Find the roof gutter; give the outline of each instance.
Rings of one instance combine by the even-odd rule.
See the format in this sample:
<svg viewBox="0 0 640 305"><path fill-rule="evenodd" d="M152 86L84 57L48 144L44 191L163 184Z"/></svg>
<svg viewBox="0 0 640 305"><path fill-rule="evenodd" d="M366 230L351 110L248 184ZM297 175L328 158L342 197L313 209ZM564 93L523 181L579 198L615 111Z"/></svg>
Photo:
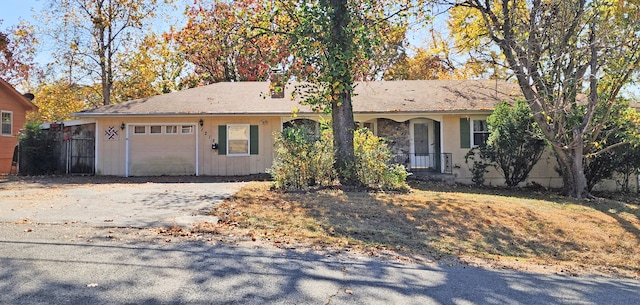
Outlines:
<svg viewBox="0 0 640 305"><path fill-rule="evenodd" d="M207 112L199 113L89 113L77 112L72 114L72 116L79 117L183 117L206 116L290 116L294 114L291 112L257 113L205 113ZM405 115L428 114L484 114L491 113L494 109L470 110L464 110L449 110L427 111L390 111L386 112L376 111L354 111L354 114L359 115ZM297 112L296 116L320 116L325 114L323 113L309 112Z"/></svg>

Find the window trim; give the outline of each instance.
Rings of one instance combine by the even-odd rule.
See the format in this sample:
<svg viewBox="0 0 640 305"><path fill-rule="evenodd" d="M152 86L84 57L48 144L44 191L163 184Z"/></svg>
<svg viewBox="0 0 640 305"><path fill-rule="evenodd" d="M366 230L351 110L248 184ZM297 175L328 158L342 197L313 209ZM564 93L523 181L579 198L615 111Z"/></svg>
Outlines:
<svg viewBox="0 0 640 305"><path fill-rule="evenodd" d="M487 118L471 118L470 127L470 143L472 148L480 147L480 143L476 144L475 141L475 135L478 134L487 134L487 139L490 134L488 127ZM475 122L477 121L484 121L485 123L486 131L475 131L474 126L475 128Z"/></svg>
<svg viewBox="0 0 640 305"><path fill-rule="evenodd" d="M195 126L193 125L189 125L183 124L178 126L180 126L180 134L194 134ZM184 128L187 127L189 128L189 131L187 132L184 131Z"/></svg>
<svg viewBox="0 0 640 305"><path fill-rule="evenodd" d="M160 135L164 134L163 125L149 125L149 134L152 135ZM160 127L160 132L152 132L152 128L155 127Z"/></svg>
<svg viewBox="0 0 640 305"><path fill-rule="evenodd" d="M373 120L364 121L359 123L359 127L361 128L365 128L366 127L365 124L371 124L372 128L370 129L369 129L373 134L377 136L377 119L371 119Z"/></svg>
<svg viewBox="0 0 640 305"><path fill-rule="evenodd" d="M250 124L227 124L226 127L226 155L229 156L250 156L251 148L251 128ZM240 141L244 139L231 139L230 137L230 133L231 127L238 127L240 126L245 127L246 129L246 135L247 151L242 153L234 153L230 152L230 147L229 142L232 141Z"/></svg>
<svg viewBox="0 0 640 305"><path fill-rule="evenodd" d="M163 125L164 129L163 129L165 134L170 135L174 135L179 134L178 129L178 125ZM169 132L170 128L172 129L171 132Z"/></svg>
<svg viewBox="0 0 640 305"><path fill-rule="evenodd" d="M131 126L133 127L133 135L143 135L147 134L147 125L135 125ZM137 127L141 127L144 128L144 132L139 133L136 129Z"/></svg>
<svg viewBox="0 0 640 305"><path fill-rule="evenodd" d="M13 136L13 111L7 111L3 110L1 111L0 112L0 132L2 136ZM9 126L9 133L7 133L3 132L3 128L4 123L2 120L2 116L4 116L5 112L7 115L8 113L10 117Z"/></svg>

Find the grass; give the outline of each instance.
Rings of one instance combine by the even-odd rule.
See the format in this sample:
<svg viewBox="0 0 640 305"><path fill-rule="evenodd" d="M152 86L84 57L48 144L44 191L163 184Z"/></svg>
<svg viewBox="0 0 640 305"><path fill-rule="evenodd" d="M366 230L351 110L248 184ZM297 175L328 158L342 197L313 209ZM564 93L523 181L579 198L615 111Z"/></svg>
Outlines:
<svg viewBox="0 0 640 305"><path fill-rule="evenodd" d="M549 192L515 191L500 189L477 189L469 187L413 183L411 192L404 194L391 194L326 190L308 193L283 193L270 190L271 182L253 182L231 198L219 205L211 212L222 219L215 229L217 233L238 236L244 239L268 241L282 247L306 247L380 255L409 259L456 259L468 264L524 269L536 271L567 272L571 274L595 272L640 278L640 220L639 202L635 197L586 201L568 199Z"/></svg>

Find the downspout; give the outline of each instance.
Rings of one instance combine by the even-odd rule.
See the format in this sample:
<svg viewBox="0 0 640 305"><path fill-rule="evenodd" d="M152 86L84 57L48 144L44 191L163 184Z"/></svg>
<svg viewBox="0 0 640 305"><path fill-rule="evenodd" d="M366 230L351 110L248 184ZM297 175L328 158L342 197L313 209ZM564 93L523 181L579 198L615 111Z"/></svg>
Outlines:
<svg viewBox="0 0 640 305"><path fill-rule="evenodd" d="M199 176L199 136L200 132L194 132L196 139L196 149L195 154L196 162L195 175L198 176ZM197 125L194 125L194 130L197 130Z"/></svg>
<svg viewBox="0 0 640 305"><path fill-rule="evenodd" d="M444 153L444 125L444 121L442 117L440 117L440 126L439 130L440 134L440 152L439 150L440 158L440 173L443 174L445 170L445 164L447 160L446 159ZM453 170L451 167L451 172L452 174Z"/></svg>
<svg viewBox="0 0 640 305"><path fill-rule="evenodd" d="M130 147L129 142L129 124L126 124L126 128L125 139L126 143L125 148L125 177L129 177L129 151Z"/></svg>
<svg viewBox="0 0 640 305"><path fill-rule="evenodd" d="M94 175L98 172L97 171L99 162L98 161L98 154L99 148L98 150L98 145L100 142L98 139L100 133L98 132L99 128L98 120L95 120L94 140L94 171L93 169Z"/></svg>

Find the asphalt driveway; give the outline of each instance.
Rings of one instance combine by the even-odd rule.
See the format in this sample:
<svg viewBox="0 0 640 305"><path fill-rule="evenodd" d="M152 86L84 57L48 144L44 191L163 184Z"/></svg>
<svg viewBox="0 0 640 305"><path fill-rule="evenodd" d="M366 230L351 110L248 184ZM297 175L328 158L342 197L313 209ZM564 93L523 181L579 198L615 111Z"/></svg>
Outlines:
<svg viewBox="0 0 640 305"><path fill-rule="evenodd" d="M28 181L23 180L0 183L0 222L7 223L72 224L86 225L94 227L122 227L145 228L176 225L187 226L195 222L218 222L215 218L205 214L213 206L236 192L243 186L245 182L233 182L215 181L205 178L188 177L184 178L141 178L131 179L94 177L53 178Z"/></svg>

